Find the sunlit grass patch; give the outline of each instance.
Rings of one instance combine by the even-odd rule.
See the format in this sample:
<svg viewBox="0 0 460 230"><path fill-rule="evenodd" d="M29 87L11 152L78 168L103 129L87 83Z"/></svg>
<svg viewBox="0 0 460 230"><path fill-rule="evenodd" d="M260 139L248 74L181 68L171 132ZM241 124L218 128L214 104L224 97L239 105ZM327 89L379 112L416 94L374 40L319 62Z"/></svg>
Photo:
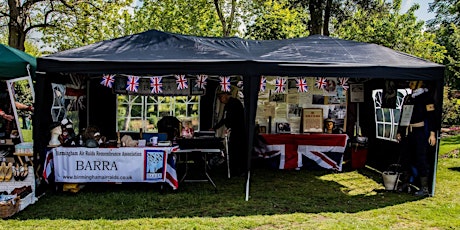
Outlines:
<svg viewBox="0 0 460 230"><path fill-rule="evenodd" d="M352 196L359 195L367 195L369 196L377 194L376 190L381 190L384 188L382 184L378 183L372 179L365 176L361 174L357 171L348 172L337 174L329 174L319 177L319 179L328 181L332 181L342 185L341 191L347 194Z"/></svg>

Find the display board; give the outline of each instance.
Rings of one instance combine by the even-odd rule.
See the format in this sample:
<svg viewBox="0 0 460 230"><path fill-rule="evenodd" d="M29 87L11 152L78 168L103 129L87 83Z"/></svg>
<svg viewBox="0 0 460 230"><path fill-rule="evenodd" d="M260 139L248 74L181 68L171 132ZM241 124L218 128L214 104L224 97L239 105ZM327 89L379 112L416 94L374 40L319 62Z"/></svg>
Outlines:
<svg viewBox="0 0 460 230"><path fill-rule="evenodd" d="M287 78L285 85L280 84L280 79L284 77L266 76L266 87L259 92L256 122L260 127L267 127L268 133L292 133L323 132L323 124L325 119L330 119L334 120L336 127L342 131L346 130L347 99L349 92L349 86L348 79L339 77L333 78L299 77L301 78ZM310 117L305 117L304 109L311 109L315 111L315 115L318 115L320 109L323 113L314 119L315 124ZM288 132L284 127L289 126ZM301 84L305 83L306 87Z"/></svg>

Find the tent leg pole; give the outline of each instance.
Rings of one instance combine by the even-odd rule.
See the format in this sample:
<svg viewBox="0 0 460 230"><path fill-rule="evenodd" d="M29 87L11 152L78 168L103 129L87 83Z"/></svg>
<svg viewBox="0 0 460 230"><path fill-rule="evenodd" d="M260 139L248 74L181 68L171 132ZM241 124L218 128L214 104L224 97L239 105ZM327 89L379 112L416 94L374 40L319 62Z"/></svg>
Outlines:
<svg viewBox="0 0 460 230"><path fill-rule="evenodd" d="M250 177L250 171L249 169L247 175L246 188L245 201L248 201L249 199L249 187L250 183L249 185Z"/></svg>

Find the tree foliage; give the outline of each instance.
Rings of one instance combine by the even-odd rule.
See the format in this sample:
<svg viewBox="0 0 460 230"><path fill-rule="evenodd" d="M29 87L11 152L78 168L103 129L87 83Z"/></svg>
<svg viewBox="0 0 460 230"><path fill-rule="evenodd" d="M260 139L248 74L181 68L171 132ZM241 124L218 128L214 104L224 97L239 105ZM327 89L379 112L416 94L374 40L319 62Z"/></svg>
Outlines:
<svg viewBox="0 0 460 230"><path fill-rule="evenodd" d="M454 89L460 89L460 36L459 32L460 20L460 2L456 0L435 0L430 6L429 10L436 13L435 19L428 21L429 30L436 34L437 43L447 48L446 58L443 63L446 67L445 79L446 85Z"/></svg>
<svg viewBox="0 0 460 230"><path fill-rule="evenodd" d="M139 32L151 29L156 29L162 31L200 36L216 36L221 35L222 27L213 5L206 0L163 0L161 1L144 1L141 7L135 10L134 18L130 26L132 31Z"/></svg>
<svg viewBox="0 0 460 230"><path fill-rule="evenodd" d="M308 20L308 14L302 10L297 8L290 9L287 1L279 0L271 0L263 2L260 6L254 9L258 9L253 12L254 23L248 25L247 28L246 37L253 39L273 40L274 39L284 39L304 36L308 36L308 32L305 28L307 27L306 23Z"/></svg>
<svg viewBox="0 0 460 230"><path fill-rule="evenodd" d="M124 24L131 21L131 15L130 10L132 11L131 5L134 1L130 0L111 1L109 0L97 0L89 1L71 0L65 5L54 6L57 12L49 16L54 19L60 18L52 27L46 27L41 30L43 34L43 41L59 51L65 50L90 44L100 41L126 35L132 32L127 30Z"/></svg>
<svg viewBox="0 0 460 230"><path fill-rule="evenodd" d="M446 51L444 47L436 43L434 34L423 31L424 21L418 21L414 13L418 9L419 5L414 5L405 13L400 14L400 0L395 0L391 8L387 11L377 12L368 10L358 7L351 17L336 25L334 35L344 39L348 39L363 42L379 44L396 50L414 55L435 62L440 63L444 60Z"/></svg>
<svg viewBox="0 0 460 230"><path fill-rule="evenodd" d="M440 25L437 31L436 30L438 43L442 45L447 48L447 53L446 58L443 63L446 67L445 77L445 81L446 85L454 89L460 89L460 28L453 23L448 25Z"/></svg>
<svg viewBox="0 0 460 230"><path fill-rule="evenodd" d="M119 31L122 29L120 22L127 13L122 9L131 5L133 0L122 0L118 1L106 0L95 0L91 1L73 0L2 0L0 6L0 26L6 26L8 29L8 44L13 47L24 51L26 38L34 31L39 31L43 33L43 40L46 44L59 50L67 49L120 35Z"/></svg>
<svg viewBox="0 0 460 230"><path fill-rule="evenodd" d="M453 97L452 93L453 93L450 87L446 86L447 87L444 87L443 97L442 114L442 125L446 127L450 127L451 126L460 124L460 105L458 102L459 100L454 97Z"/></svg>
<svg viewBox="0 0 460 230"><path fill-rule="evenodd" d="M430 27L434 27L437 25L448 25L452 23L456 25L460 25L460 1L456 0L434 0L433 2L429 4L429 11L433 12L435 13L435 17L434 19L429 21L429 25Z"/></svg>

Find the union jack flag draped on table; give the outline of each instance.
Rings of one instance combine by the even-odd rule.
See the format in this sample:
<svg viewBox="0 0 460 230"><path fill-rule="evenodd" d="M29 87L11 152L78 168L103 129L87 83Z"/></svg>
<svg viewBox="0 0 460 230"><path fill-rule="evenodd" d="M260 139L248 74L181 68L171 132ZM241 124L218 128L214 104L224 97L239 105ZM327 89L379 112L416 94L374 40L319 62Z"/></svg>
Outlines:
<svg viewBox="0 0 460 230"><path fill-rule="evenodd" d="M158 77L150 77L151 94L152 93L159 93L163 92L162 79L162 77L160 76Z"/></svg>
<svg viewBox="0 0 460 230"><path fill-rule="evenodd" d="M347 91L349 87L348 84L348 82L349 78L341 77L339 77L338 80L339 85L341 85L344 90Z"/></svg>
<svg viewBox="0 0 460 230"><path fill-rule="evenodd" d="M226 92L230 92L231 90L230 77L219 77L220 81L221 91Z"/></svg>
<svg viewBox="0 0 460 230"><path fill-rule="evenodd" d="M275 93L285 93L286 78L282 77L277 77L275 83Z"/></svg>
<svg viewBox="0 0 460 230"><path fill-rule="evenodd" d="M266 77L262 76L261 75L260 84L260 92L265 92L266 88L267 81Z"/></svg>
<svg viewBox="0 0 460 230"><path fill-rule="evenodd" d="M46 154L45 158L45 162L42 176L43 176L44 180L49 184L48 179L53 172L54 168L53 165L54 165L53 161L53 157L52 150L49 150Z"/></svg>
<svg viewBox="0 0 460 230"><path fill-rule="evenodd" d="M348 136L345 134L314 134L302 136L302 135L281 134L271 135L261 134L258 139L262 137L263 141L255 141L255 146L260 145L259 149L255 148L256 152L262 157L272 159L275 167L279 157L278 169L284 169L305 168L311 170L319 170L330 169L336 171L342 171L343 156L347 145Z"/></svg>
<svg viewBox="0 0 460 230"><path fill-rule="evenodd" d="M325 89L327 85L327 79L323 77L317 77L316 79L315 86L319 89Z"/></svg>
<svg viewBox="0 0 460 230"><path fill-rule="evenodd" d="M198 75L196 79L196 82L195 87L202 89L205 89L207 84L207 78L209 78L205 75Z"/></svg>
<svg viewBox="0 0 460 230"><path fill-rule="evenodd" d="M330 143L330 145L323 145L325 146L317 145L300 145L299 143L298 150L299 158L303 156L307 157L301 160L302 163L299 163L298 168L303 166L308 168L314 165L318 166L322 168L329 169L336 171L342 171L343 155L345 148L345 144ZM307 160L308 159L312 162L308 162Z"/></svg>
<svg viewBox="0 0 460 230"><path fill-rule="evenodd" d="M113 84L113 83L115 80L115 76L113 75L103 75L103 76L102 80L100 84L110 88L112 88Z"/></svg>
<svg viewBox="0 0 460 230"><path fill-rule="evenodd" d="M185 75L176 75L175 77L176 79L177 89L181 90L183 89L187 89L188 87L187 78L186 80Z"/></svg>
<svg viewBox="0 0 460 230"><path fill-rule="evenodd" d="M134 92L138 92L139 82L139 77L135 76L128 76L127 85L126 90Z"/></svg>
<svg viewBox="0 0 460 230"><path fill-rule="evenodd" d="M171 155L167 156L166 176L165 181L175 190L177 189L179 185L177 177L176 166L176 158L174 154L169 154ZM173 152L174 152L179 150L178 146L177 148L176 146L175 148L170 151Z"/></svg>
<svg viewBox="0 0 460 230"><path fill-rule="evenodd" d="M297 78L295 79L296 81L296 87L298 88L298 92L307 92L308 90L308 86L305 78Z"/></svg>

